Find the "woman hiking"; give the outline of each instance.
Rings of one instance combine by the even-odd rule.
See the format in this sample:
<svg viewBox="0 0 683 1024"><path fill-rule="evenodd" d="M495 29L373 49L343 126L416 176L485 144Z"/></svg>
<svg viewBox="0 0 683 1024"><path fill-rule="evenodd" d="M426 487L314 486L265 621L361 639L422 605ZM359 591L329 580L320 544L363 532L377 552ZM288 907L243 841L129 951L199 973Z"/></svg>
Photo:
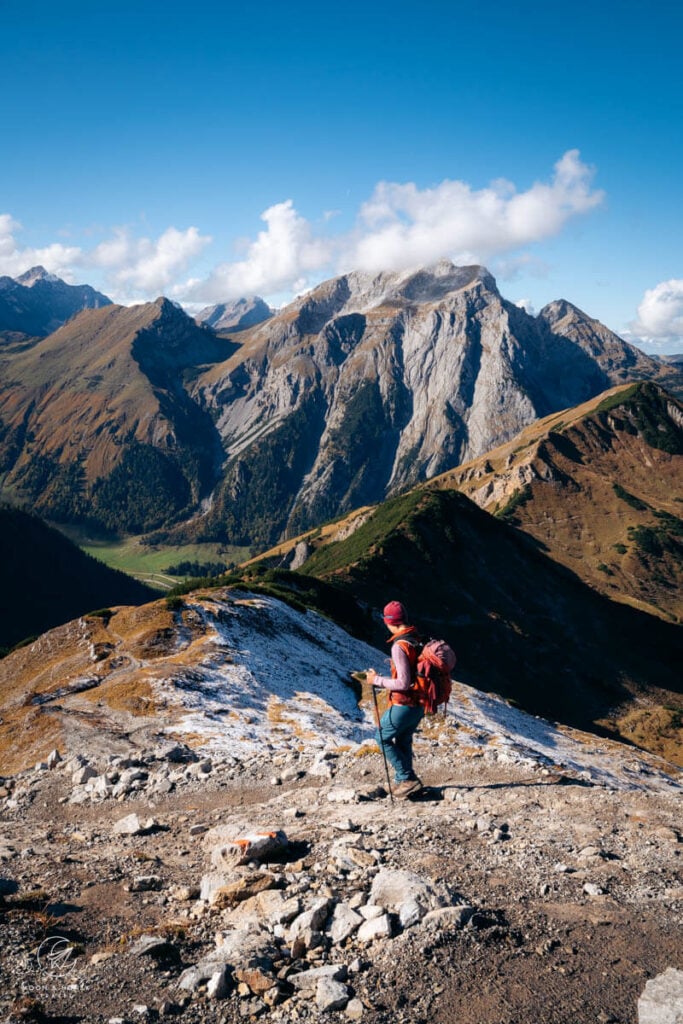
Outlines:
<svg viewBox="0 0 683 1024"><path fill-rule="evenodd" d="M393 600L383 608L383 620L391 635L391 677L381 676L372 669L367 670L366 679L371 686L387 689L389 696L389 707L380 720L377 733L377 739L394 771L397 785L393 793L396 797L404 799L416 793L423 787L413 768L413 736L424 714L424 708L419 702L416 694L411 692L415 682L418 656L421 646L421 639L414 626L409 625L405 607L398 601Z"/></svg>

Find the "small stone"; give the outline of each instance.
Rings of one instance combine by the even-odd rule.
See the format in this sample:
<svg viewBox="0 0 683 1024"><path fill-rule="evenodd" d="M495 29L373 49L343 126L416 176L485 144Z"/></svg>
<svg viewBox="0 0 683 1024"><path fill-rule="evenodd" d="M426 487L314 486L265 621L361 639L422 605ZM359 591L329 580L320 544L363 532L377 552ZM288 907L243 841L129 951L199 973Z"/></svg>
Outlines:
<svg viewBox="0 0 683 1024"><path fill-rule="evenodd" d="M176 947L165 938L160 935L142 935L133 945L130 949L131 955L139 956L146 955L159 956L173 952L177 953Z"/></svg>
<svg viewBox="0 0 683 1024"><path fill-rule="evenodd" d="M200 888L197 886L175 886L170 892L170 896L175 900L179 902L187 902L199 899L200 897Z"/></svg>
<svg viewBox="0 0 683 1024"><path fill-rule="evenodd" d="M48 756L47 761L47 767L51 770L55 768L63 760L58 749L54 748Z"/></svg>
<svg viewBox="0 0 683 1024"><path fill-rule="evenodd" d="M401 925L404 929L412 926L420 922L425 913L416 900L409 900L402 904L399 910L399 918Z"/></svg>
<svg viewBox="0 0 683 1024"><path fill-rule="evenodd" d="M72 778L72 782L74 786L79 786L83 785L91 779L97 776L96 770L91 765L86 765L74 771Z"/></svg>
<svg viewBox="0 0 683 1024"><path fill-rule="evenodd" d="M316 991L316 1005L320 1012L328 1012L345 1008L349 1000L349 989L343 983L327 978L321 978L318 983Z"/></svg>
<svg viewBox="0 0 683 1024"><path fill-rule="evenodd" d="M207 995L210 999L219 1000L225 999L229 995L231 987L229 970L227 965L224 965L212 975L207 984Z"/></svg>
<svg viewBox="0 0 683 1024"><path fill-rule="evenodd" d="M225 842L213 847L211 851L211 862L214 867L221 869L232 868L252 862L260 862L265 861L283 852L290 845L286 835L282 830L269 831L248 833L241 837Z"/></svg>
<svg viewBox="0 0 683 1024"><path fill-rule="evenodd" d="M431 928L463 928L475 913L474 908L466 905L441 908L431 911L424 916L422 923L424 927Z"/></svg>
<svg viewBox="0 0 683 1024"><path fill-rule="evenodd" d="M251 993L255 995L261 995L273 987L276 983L276 979L273 974L273 965L271 960L266 957L257 957L249 960L245 966L235 969L234 974L238 981L247 985Z"/></svg>
<svg viewBox="0 0 683 1024"><path fill-rule="evenodd" d="M218 872L214 872L202 877L200 894L202 899L210 901L212 905L219 909L234 906L254 896L263 891L275 888L279 882L272 874L256 871L233 880Z"/></svg>
<svg viewBox="0 0 683 1024"><path fill-rule="evenodd" d="M366 921L361 925L356 934L359 942L368 944L379 939L387 938L391 937L392 931L389 915L385 914L380 917Z"/></svg>
<svg viewBox="0 0 683 1024"><path fill-rule="evenodd" d="M315 990L319 981L323 978L335 981L343 981L346 977L346 967L342 964L329 964L316 968L312 968L306 971L292 973L287 977L286 981L298 991L306 992Z"/></svg>
<svg viewBox="0 0 683 1024"><path fill-rule="evenodd" d="M359 913L365 921L373 920L382 916L386 913L385 908L379 905L376 905L364 905L359 908Z"/></svg>
<svg viewBox="0 0 683 1024"><path fill-rule="evenodd" d="M200 835L208 831L210 827L206 824L202 824L198 823L193 825L189 829L189 836L195 836Z"/></svg>
<svg viewBox="0 0 683 1024"><path fill-rule="evenodd" d="M159 1003L158 1010L159 1017L164 1017L175 1016L181 1012L181 1007L176 1003L170 1000L164 1000Z"/></svg>
<svg viewBox="0 0 683 1024"><path fill-rule="evenodd" d="M600 858L604 858L604 852L601 848L593 846L588 846L579 851L578 857L582 859Z"/></svg>
<svg viewBox="0 0 683 1024"><path fill-rule="evenodd" d="M348 938L359 928L363 921L362 917L346 904L340 903L335 907L330 928L330 936L333 944L341 944Z"/></svg>
<svg viewBox="0 0 683 1024"><path fill-rule="evenodd" d="M284 819L297 819L301 818L305 816L305 812L299 808L294 807L292 808L288 808L284 810L283 815Z"/></svg>
<svg viewBox="0 0 683 1024"><path fill-rule="evenodd" d="M356 790L351 788L333 787L327 794L327 801L334 803L358 803L358 795Z"/></svg>
<svg viewBox="0 0 683 1024"><path fill-rule="evenodd" d="M332 905L332 900L324 898L315 902L311 908L298 916L292 921L288 934L288 941L293 941L294 939L302 937L304 933L312 931L319 932L323 927L325 923Z"/></svg>
<svg viewBox="0 0 683 1024"><path fill-rule="evenodd" d="M158 826L154 819L148 819L144 822L141 821L137 814L133 813L116 822L112 829L113 835L130 836L134 836L146 834L152 831Z"/></svg>
<svg viewBox="0 0 683 1024"><path fill-rule="evenodd" d="M332 823L332 827L338 831L347 832L354 832L358 831L359 826L350 819L343 819Z"/></svg>
<svg viewBox="0 0 683 1024"><path fill-rule="evenodd" d="M352 998L348 1003L345 1009L345 1013L348 1018L352 1020L358 1020L362 1019L364 1012L364 1006L360 999L356 998Z"/></svg>
<svg viewBox="0 0 683 1024"><path fill-rule="evenodd" d="M639 1024L680 1024L683 1020L683 971L670 966L666 971L647 982L637 1004Z"/></svg>
<svg viewBox="0 0 683 1024"><path fill-rule="evenodd" d="M139 892L158 891L162 889L163 885L162 879L158 876L154 875L148 875L146 876L137 876L127 887L128 892Z"/></svg>
<svg viewBox="0 0 683 1024"><path fill-rule="evenodd" d="M585 883L583 887L583 892L592 897L597 897L605 895L605 890L600 886L594 883Z"/></svg>

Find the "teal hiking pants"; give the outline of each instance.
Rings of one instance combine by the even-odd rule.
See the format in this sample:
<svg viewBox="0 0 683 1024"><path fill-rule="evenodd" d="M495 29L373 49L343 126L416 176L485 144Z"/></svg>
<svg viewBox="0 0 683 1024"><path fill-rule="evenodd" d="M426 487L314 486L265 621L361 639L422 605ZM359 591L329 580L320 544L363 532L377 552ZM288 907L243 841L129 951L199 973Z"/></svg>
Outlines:
<svg viewBox="0 0 683 1024"><path fill-rule="evenodd" d="M413 736L424 714L424 708L399 705L391 705L381 718L377 736L377 740L394 772L396 783L417 779L413 767Z"/></svg>

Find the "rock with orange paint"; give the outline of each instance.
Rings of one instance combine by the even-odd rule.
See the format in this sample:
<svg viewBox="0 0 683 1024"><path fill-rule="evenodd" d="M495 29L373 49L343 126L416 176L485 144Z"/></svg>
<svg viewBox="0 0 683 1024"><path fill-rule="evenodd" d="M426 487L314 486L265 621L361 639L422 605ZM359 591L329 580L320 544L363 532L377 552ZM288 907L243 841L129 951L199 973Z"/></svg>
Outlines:
<svg viewBox="0 0 683 1024"><path fill-rule="evenodd" d="M280 830L259 832L251 832L239 837L229 839L225 838L211 849L211 864L217 868L233 867L250 863L266 861L283 853L288 847L289 841L284 831ZM213 830L214 834L219 830Z"/></svg>

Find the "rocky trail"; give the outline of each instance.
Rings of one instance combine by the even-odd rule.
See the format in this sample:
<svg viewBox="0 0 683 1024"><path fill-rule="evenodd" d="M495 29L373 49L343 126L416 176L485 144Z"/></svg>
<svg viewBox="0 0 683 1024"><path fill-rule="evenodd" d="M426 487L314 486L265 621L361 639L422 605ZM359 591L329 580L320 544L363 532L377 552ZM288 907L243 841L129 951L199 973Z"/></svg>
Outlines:
<svg viewBox="0 0 683 1024"><path fill-rule="evenodd" d="M423 798L390 803L380 756L369 744L333 741L305 749L206 753L172 741L112 753L53 755L39 766L0 781L0 1020L98 1024L176 1018L184 1024L257 1020L286 1023L311 1020L461 1024L644 1024L678 1019L664 1016L683 975L683 904L680 770L613 744L601 756L613 765L609 773L575 763L553 764L537 750L503 741L475 746L455 707L448 723L424 728L415 747L418 769L428 789ZM589 754L596 738L576 735L572 743Z"/></svg>

